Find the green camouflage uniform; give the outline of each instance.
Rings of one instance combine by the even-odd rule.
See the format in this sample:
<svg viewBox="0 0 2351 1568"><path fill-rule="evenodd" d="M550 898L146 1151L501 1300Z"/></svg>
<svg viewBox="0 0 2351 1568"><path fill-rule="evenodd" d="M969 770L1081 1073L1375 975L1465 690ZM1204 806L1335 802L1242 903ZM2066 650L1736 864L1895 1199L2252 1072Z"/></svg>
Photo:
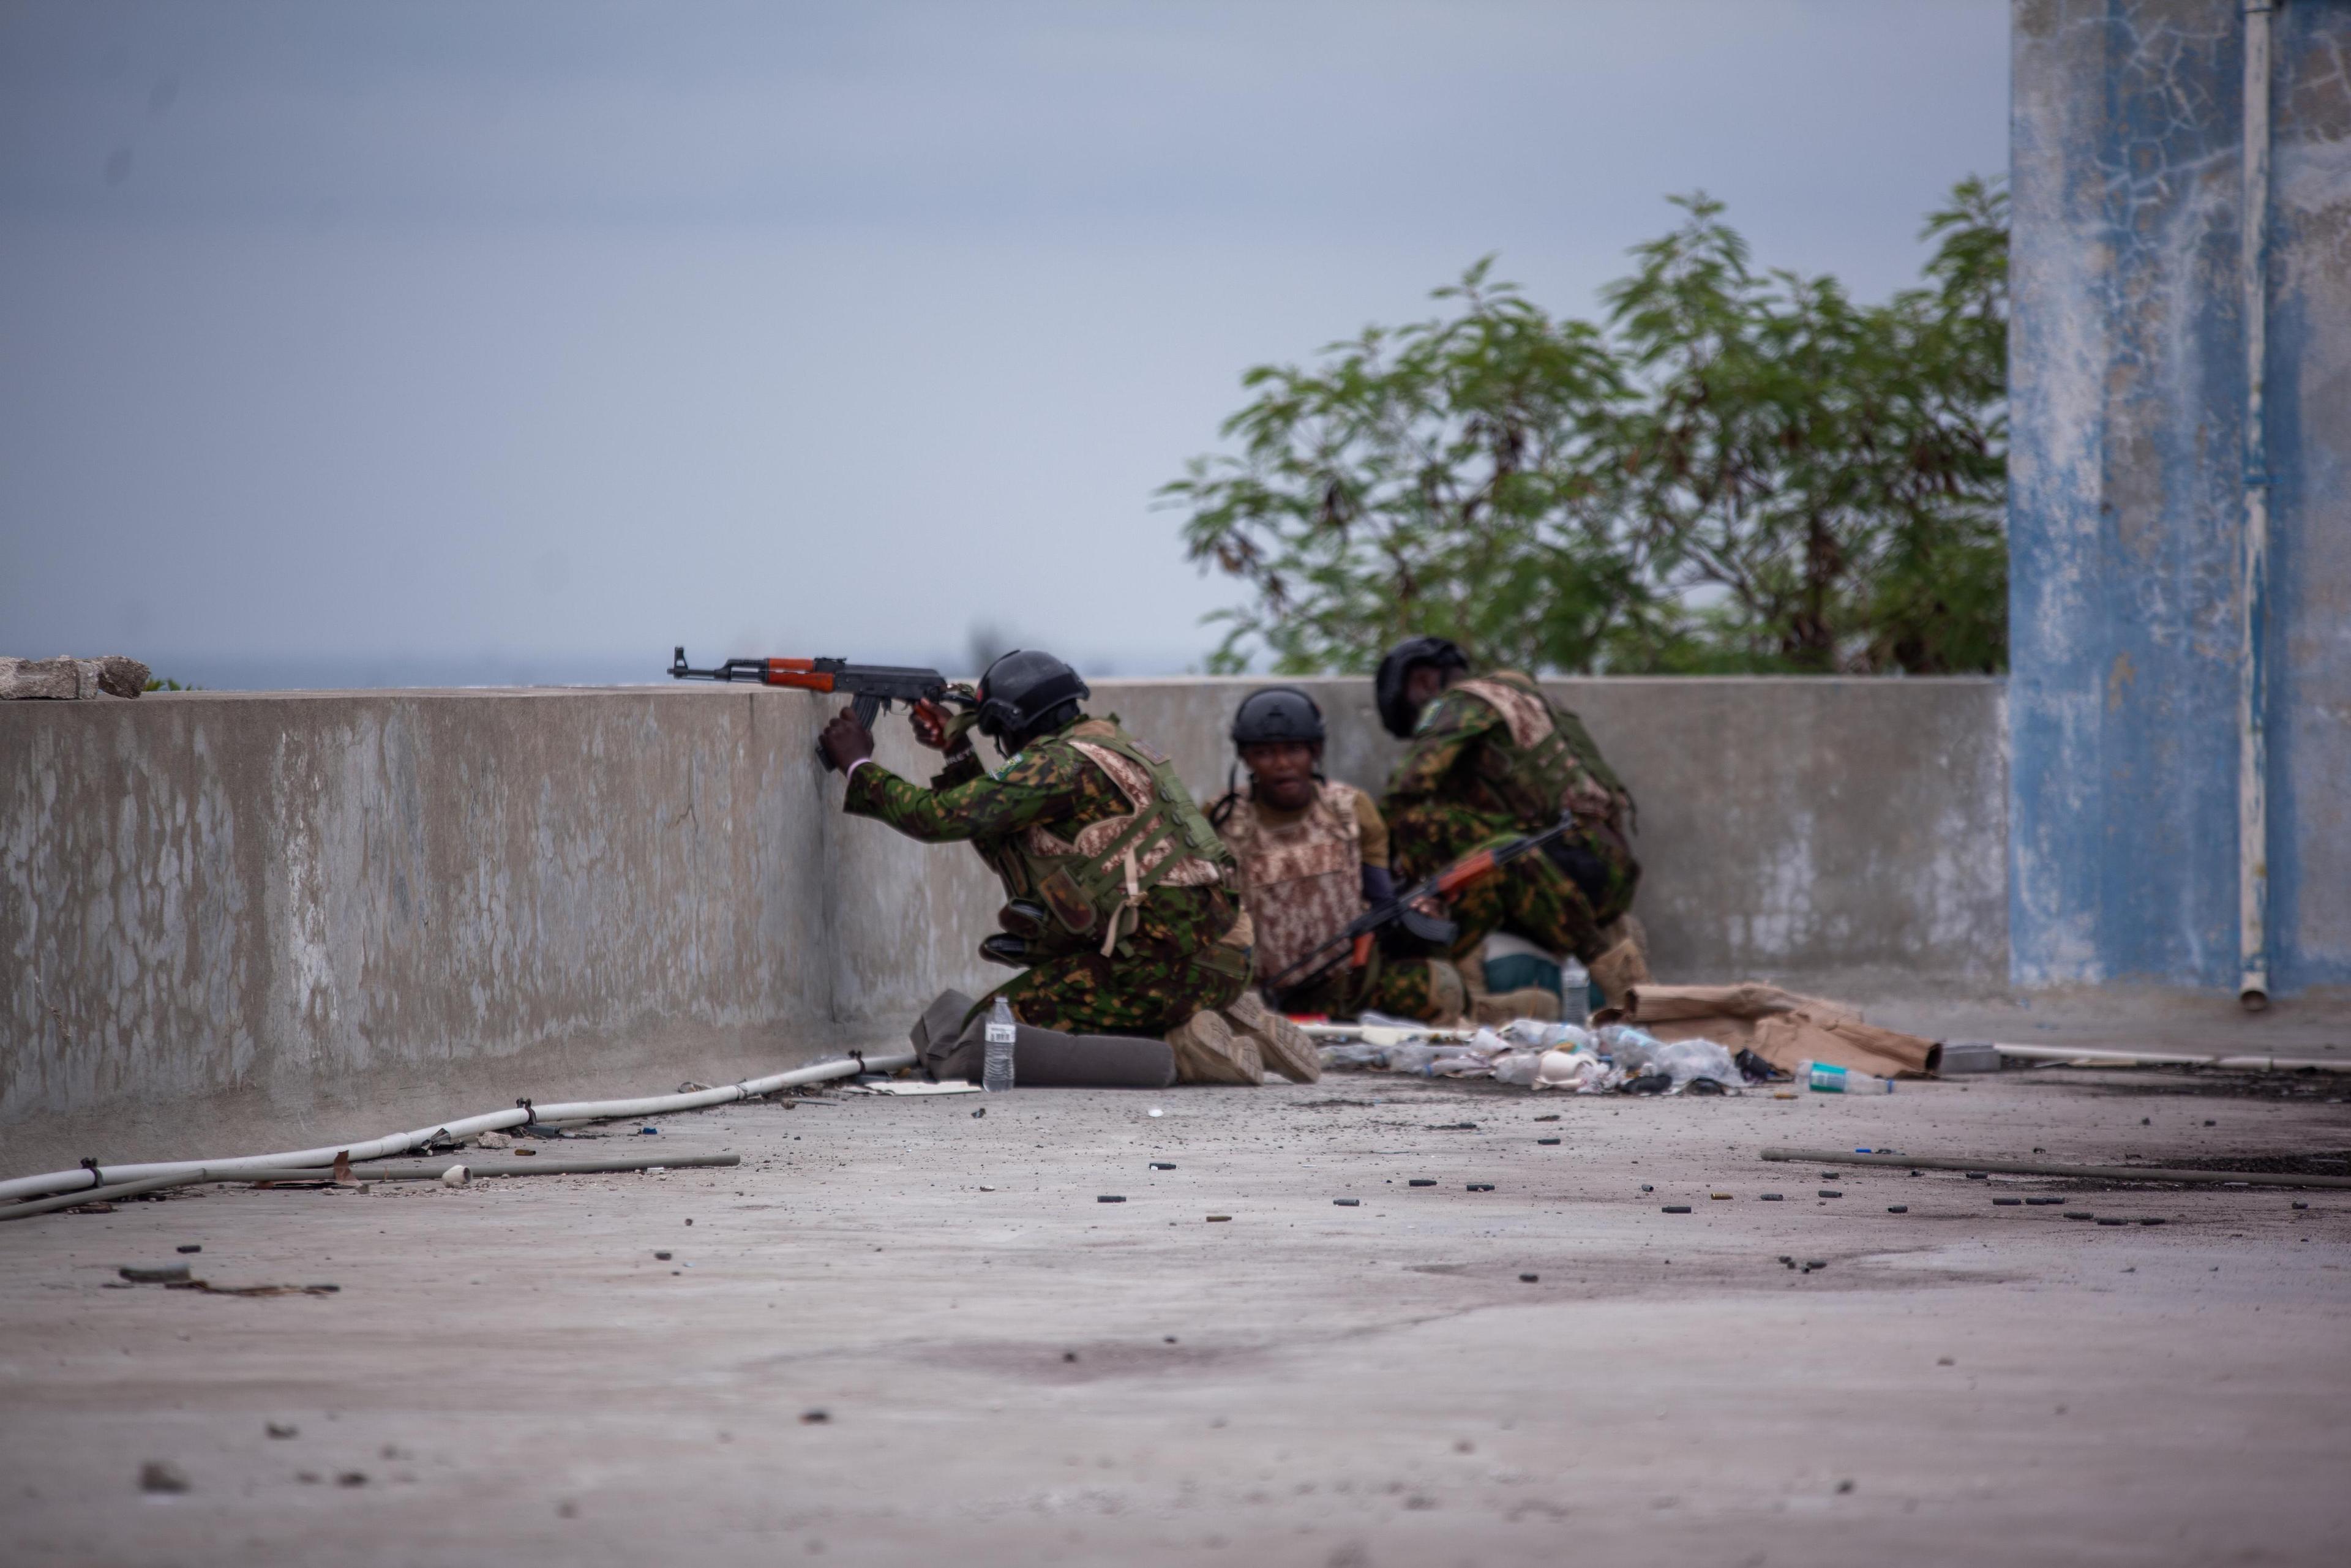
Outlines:
<svg viewBox="0 0 2351 1568"><path fill-rule="evenodd" d="M1428 702L1383 802L1399 884L1423 880L1463 855L1553 826L1563 805L1572 808L1580 828L1562 843L1595 885L1590 894L1548 854L1528 854L1454 894L1447 911L1460 929L1453 948L1458 961L1470 959L1490 932L1501 928L1588 964L1606 947L1600 931L1629 909L1640 873L1625 837L1632 801L1575 715L1549 702L1531 680L1512 671L1475 677L1547 709L1555 733L1532 747L1520 747L1504 712L1478 693L1452 685Z"/></svg>
<svg viewBox="0 0 2351 1568"><path fill-rule="evenodd" d="M1071 1032L1164 1035L1202 1009L1224 1008L1238 998L1249 982L1249 951L1219 941L1237 923L1240 905L1225 885L1177 886L1163 883L1144 892L1113 952L1105 957L1099 936L1078 936L1051 925L1031 946L1031 967L979 1000L980 1010L1003 995L1022 1022ZM854 768L844 805L850 814L874 818L925 843L970 841L1015 897L1033 896L1023 877L1020 841L1035 829L1071 841L1089 824L1130 814L1136 809L1103 769L1071 745L1072 736L1112 727L1084 722L1031 744L990 777L971 750L954 757L924 789L870 760Z"/></svg>

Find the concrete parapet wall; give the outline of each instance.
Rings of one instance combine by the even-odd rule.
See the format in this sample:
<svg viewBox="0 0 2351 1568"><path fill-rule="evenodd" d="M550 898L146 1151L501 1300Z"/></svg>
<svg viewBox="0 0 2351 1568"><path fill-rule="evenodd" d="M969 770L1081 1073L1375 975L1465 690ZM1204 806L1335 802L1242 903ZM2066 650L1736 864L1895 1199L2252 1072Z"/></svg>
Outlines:
<svg viewBox="0 0 2351 1568"><path fill-rule="evenodd" d="M839 811L840 788L810 753L825 705L800 693L667 689L161 695L139 700L0 706L0 1126L242 1092L285 1107L351 1103L394 1081L423 1092L509 1061L549 1086L628 1068L643 1088L894 1035L907 1012L948 983L978 988L1001 977L973 956L998 903L993 883L967 849L922 847ZM1558 682L1639 798L1643 895L1661 974L1695 978L1891 967L1941 980L1995 980L2007 967L2001 691L1998 681L1625 680ZM1229 716L1251 680L1100 682L1094 705L1170 751L1204 800L1223 786ZM1331 771L1376 788L1394 755L1361 681L1311 681L1332 723ZM922 778L926 761L897 717L884 720L881 760Z"/></svg>

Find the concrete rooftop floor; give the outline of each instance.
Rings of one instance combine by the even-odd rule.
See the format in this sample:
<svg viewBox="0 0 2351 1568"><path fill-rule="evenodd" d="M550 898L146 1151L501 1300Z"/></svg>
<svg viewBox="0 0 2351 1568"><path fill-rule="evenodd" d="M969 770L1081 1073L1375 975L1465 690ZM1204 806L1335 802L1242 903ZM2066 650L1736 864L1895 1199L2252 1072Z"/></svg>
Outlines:
<svg viewBox="0 0 2351 1568"><path fill-rule="evenodd" d="M915 1100L827 1097L661 1119L660 1141L613 1132L549 1153L737 1150L741 1168L320 1191L221 1188L0 1227L0 1557L21 1564L800 1563L1385 1564L2340 1563L2351 1536L2351 1191L2133 1188L1759 1162L1765 1145L2111 1161L2351 1151L2351 1081L2331 1074L2265 1098L2243 1077L2052 1070L1905 1087L1890 1098L1585 1099L1356 1073L1261 1090L1022 1093ZM118 1265L178 1261L218 1284L336 1282L339 1294L254 1299L110 1285ZM141 1464L179 1465L185 1494L142 1494ZM2064 1192L2064 1207L1994 1207L1993 1196ZM2166 1223L2110 1228L2064 1219L2066 1209Z"/></svg>

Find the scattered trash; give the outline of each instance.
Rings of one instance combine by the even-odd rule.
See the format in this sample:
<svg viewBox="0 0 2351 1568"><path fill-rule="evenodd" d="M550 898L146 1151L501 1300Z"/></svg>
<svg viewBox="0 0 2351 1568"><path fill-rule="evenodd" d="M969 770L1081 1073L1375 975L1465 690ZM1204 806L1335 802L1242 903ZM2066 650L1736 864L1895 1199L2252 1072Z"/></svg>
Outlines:
<svg viewBox="0 0 2351 1568"><path fill-rule="evenodd" d="M2097 1218L2096 1223L2102 1226L2112 1227L2119 1227L2127 1224L2127 1220L2120 1218Z"/></svg>
<svg viewBox="0 0 2351 1568"><path fill-rule="evenodd" d="M1332 1200L1334 1206L1343 1207L1359 1207L1361 1199L1349 1197L1347 1198L1339 1198Z"/></svg>
<svg viewBox="0 0 2351 1568"><path fill-rule="evenodd" d="M1817 1197L1823 1199L1834 1198L1840 1198L1844 1196L1841 1190L1823 1188L1817 1190Z"/></svg>
<svg viewBox="0 0 2351 1568"><path fill-rule="evenodd" d="M1408 1178L1407 1186L1415 1187L1432 1187L1437 1185L1436 1178Z"/></svg>
<svg viewBox="0 0 2351 1568"><path fill-rule="evenodd" d="M1978 1171L1970 1171L1965 1173L1965 1179L1976 1181L1989 1181L1989 1173Z"/></svg>
<svg viewBox="0 0 2351 1568"><path fill-rule="evenodd" d="M512 1154L517 1156L536 1156L538 1153L536 1149L517 1145L511 1150Z"/></svg>
<svg viewBox="0 0 2351 1568"><path fill-rule="evenodd" d="M2307 1201L2296 1200L2292 1203L2292 1208L2298 1210L2306 1210L2308 1207Z"/></svg>
<svg viewBox="0 0 2351 1568"><path fill-rule="evenodd" d="M1150 1163L1150 1168L1156 1170L1173 1170L1178 1167L1173 1163L1155 1161Z"/></svg>
<svg viewBox="0 0 2351 1568"><path fill-rule="evenodd" d="M338 1473L335 1482L340 1486L347 1488L357 1488L366 1485L369 1478L364 1472L354 1470Z"/></svg>
<svg viewBox="0 0 2351 1568"><path fill-rule="evenodd" d="M1164 1110L1155 1107L1148 1110L1146 1113L1149 1117L1156 1118L1164 1115Z"/></svg>
<svg viewBox="0 0 2351 1568"><path fill-rule="evenodd" d="M987 1114L987 1109L984 1105L972 1111L970 1114L973 1119L984 1118Z"/></svg>
<svg viewBox="0 0 2351 1568"><path fill-rule="evenodd" d="M189 1268L184 1263L150 1267L122 1266L118 1269L120 1279L134 1284L167 1284L189 1281Z"/></svg>
<svg viewBox="0 0 2351 1568"><path fill-rule="evenodd" d="M1535 1273L1520 1273L1519 1278L1520 1282L1531 1283L1538 1282L1539 1275Z"/></svg>
<svg viewBox="0 0 2351 1568"><path fill-rule="evenodd" d="M1490 1192L1496 1190L1494 1184L1487 1183L1468 1183L1465 1189L1471 1192Z"/></svg>
<svg viewBox="0 0 2351 1568"><path fill-rule="evenodd" d="M1685 1205L1668 1205L1663 1207L1662 1211L1670 1214L1687 1214L1691 1212L1691 1207Z"/></svg>
<svg viewBox="0 0 2351 1568"><path fill-rule="evenodd" d="M1099 1195L1095 1200L1099 1203L1123 1203L1128 1200L1123 1195Z"/></svg>
<svg viewBox="0 0 2351 1568"><path fill-rule="evenodd" d="M179 1244L175 1249L182 1254L193 1254L202 1252L202 1244L192 1243L188 1244Z"/></svg>
<svg viewBox="0 0 2351 1568"><path fill-rule="evenodd" d="M2022 1206L2023 1199L2017 1197L1995 1197L1991 1201L1994 1206L2011 1207Z"/></svg>
<svg viewBox="0 0 2351 1568"><path fill-rule="evenodd" d="M452 1166L443 1172L440 1180L443 1185L452 1187L465 1186L472 1176L468 1166L461 1164Z"/></svg>
<svg viewBox="0 0 2351 1568"><path fill-rule="evenodd" d="M829 1424L831 1417L828 1410L820 1407L814 1407L803 1411L799 1417L800 1424L815 1425ZM1074 1359L1073 1355L1069 1359Z"/></svg>
<svg viewBox="0 0 2351 1568"><path fill-rule="evenodd" d="M1941 1366L1951 1366L1956 1364L1955 1358L1949 1356L1938 1357L1937 1365Z"/></svg>
<svg viewBox="0 0 2351 1568"><path fill-rule="evenodd" d="M673 1257L673 1252L665 1249L656 1249L653 1254L657 1260L671 1260Z"/></svg>
<svg viewBox="0 0 2351 1568"><path fill-rule="evenodd" d="M1775 1192L1759 1195L1759 1201L1775 1202L1783 1201L1783 1195Z"/></svg>
<svg viewBox="0 0 2351 1568"><path fill-rule="evenodd" d="M2068 1220L2085 1221L2094 1219L2095 1217L2094 1213L2083 1211L2069 1211L2064 1214L2063 1218Z"/></svg>
<svg viewBox="0 0 2351 1568"><path fill-rule="evenodd" d="M1556 1123L1562 1120L1561 1113L1549 1113L1537 1116L1531 1119L1537 1123Z"/></svg>
<svg viewBox="0 0 2351 1568"><path fill-rule="evenodd" d="M2159 1226L2166 1223L2165 1219L2159 1217L2142 1217L2138 1222L2143 1226Z"/></svg>
<svg viewBox="0 0 2351 1568"><path fill-rule="evenodd" d="M1650 1184L1642 1184L1639 1190L1645 1194L1654 1192L1654 1186Z"/></svg>
<svg viewBox="0 0 2351 1568"><path fill-rule="evenodd" d="M266 1423L265 1428L266 1434L269 1438L284 1440L297 1437L299 1434L298 1427L292 1424L271 1421Z"/></svg>
<svg viewBox="0 0 2351 1568"><path fill-rule="evenodd" d="M2040 1207L2059 1206L2064 1201L2062 1197L2027 1197L2022 1201L2026 1206Z"/></svg>
<svg viewBox="0 0 2351 1568"><path fill-rule="evenodd" d="M1907 1205L1894 1205L1888 1207L1887 1212L1891 1214L1904 1214L1909 1211Z"/></svg>
<svg viewBox="0 0 2351 1568"><path fill-rule="evenodd" d="M156 1459L143 1462L140 1473L140 1484L142 1490L150 1493L169 1494L185 1493L191 1490L191 1482L184 1470L172 1461Z"/></svg>
<svg viewBox="0 0 2351 1568"><path fill-rule="evenodd" d="M1547 1136L1536 1139L1537 1145L1560 1145L1563 1140L1558 1136Z"/></svg>
<svg viewBox="0 0 2351 1568"><path fill-rule="evenodd" d="M637 1132L641 1135L658 1135L659 1128L650 1125L641 1125Z"/></svg>
<svg viewBox="0 0 2351 1568"><path fill-rule="evenodd" d="M1708 1194L1710 1200L1729 1200L1733 1197L1732 1194L1725 1192L1713 1192Z"/></svg>
<svg viewBox="0 0 2351 1568"><path fill-rule="evenodd" d="M1229 1215L1211 1214L1205 1217L1207 1222L1229 1222L1233 1217Z"/></svg>

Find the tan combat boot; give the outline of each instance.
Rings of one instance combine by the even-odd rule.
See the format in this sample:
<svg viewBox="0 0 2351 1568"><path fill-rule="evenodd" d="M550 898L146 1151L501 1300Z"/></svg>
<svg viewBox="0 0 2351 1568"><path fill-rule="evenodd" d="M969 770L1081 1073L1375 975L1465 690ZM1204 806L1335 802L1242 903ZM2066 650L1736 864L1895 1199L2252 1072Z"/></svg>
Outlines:
<svg viewBox="0 0 2351 1568"><path fill-rule="evenodd" d="M1189 1083L1219 1083L1260 1086L1265 1077L1258 1044L1249 1037L1236 1037L1228 1022L1217 1012L1203 1009L1165 1037L1175 1052L1178 1081Z"/></svg>
<svg viewBox="0 0 2351 1568"><path fill-rule="evenodd" d="M1312 1083L1322 1076L1319 1053L1314 1040L1288 1019L1265 1004L1255 991L1249 991L1221 1012L1236 1034L1254 1043L1264 1064L1281 1076L1298 1083Z"/></svg>

